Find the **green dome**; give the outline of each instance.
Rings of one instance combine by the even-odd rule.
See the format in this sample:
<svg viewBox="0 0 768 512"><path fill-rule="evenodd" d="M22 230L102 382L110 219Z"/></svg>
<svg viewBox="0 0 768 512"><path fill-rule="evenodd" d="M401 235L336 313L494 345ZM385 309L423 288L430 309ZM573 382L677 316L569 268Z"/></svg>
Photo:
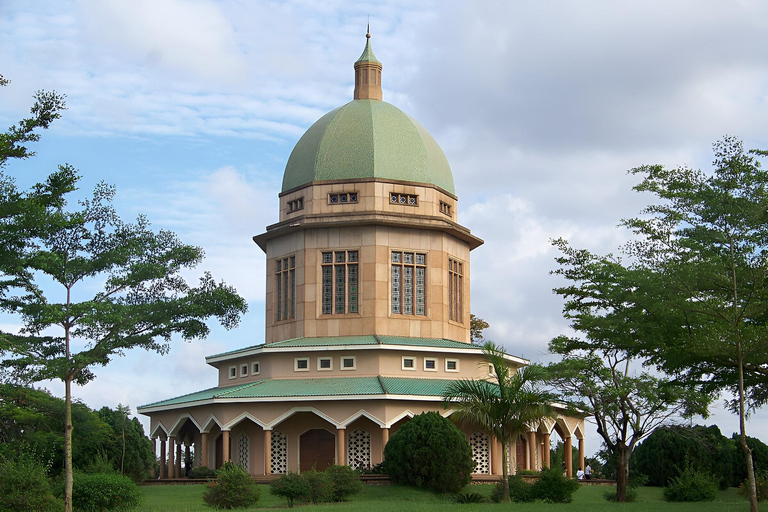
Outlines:
<svg viewBox="0 0 768 512"><path fill-rule="evenodd" d="M432 184L455 195L453 178L447 159L438 144L422 126L395 106L382 101L365 99L352 101L324 115L309 128L293 149L285 169L282 188L284 192L315 181L336 180L350 180L371 178Z"/></svg>

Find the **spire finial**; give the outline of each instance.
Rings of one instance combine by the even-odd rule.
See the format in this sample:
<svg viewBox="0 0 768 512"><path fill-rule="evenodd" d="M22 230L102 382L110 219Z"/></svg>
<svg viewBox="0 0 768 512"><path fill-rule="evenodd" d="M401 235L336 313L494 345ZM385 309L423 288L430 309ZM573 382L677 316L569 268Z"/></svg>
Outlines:
<svg viewBox="0 0 768 512"><path fill-rule="evenodd" d="M371 36L370 31L370 22L368 19L367 29L366 38L369 39L370 39Z"/></svg>

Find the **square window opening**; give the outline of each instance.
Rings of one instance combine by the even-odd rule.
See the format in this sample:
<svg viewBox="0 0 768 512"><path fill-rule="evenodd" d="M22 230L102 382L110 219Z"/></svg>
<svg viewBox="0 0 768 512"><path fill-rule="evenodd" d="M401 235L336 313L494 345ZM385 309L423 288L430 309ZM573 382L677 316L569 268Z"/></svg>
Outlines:
<svg viewBox="0 0 768 512"><path fill-rule="evenodd" d="M339 359L341 359L341 370L352 370L356 369L356 357L354 356L348 357L350 356L343 356Z"/></svg>
<svg viewBox="0 0 768 512"><path fill-rule="evenodd" d="M257 361L252 363L251 372L252 375L258 375L260 372L260 362Z"/></svg>
<svg viewBox="0 0 768 512"><path fill-rule="evenodd" d="M452 359L446 359L445 364L445 371L448 372L458 372L459 370L459 364L458 360Z"/></svg>
<svg viewBox="0 0 768 512"><path fill-rule="evenodd" d="M236 366L233 366L229 367L229 378L232 379L236 377L237 375L237 368Z"/></svg>
<svg viewBox="0 0 768 512"><path fill-rule="evenodd" d="M332 359L330 358L319 358L317 363L318 367L318 371L325 371L332 370Z"/></svg>
<svg viewBox="0 0 768 512"><path fill-rule="evenodd" d="M241 366L240 372L240 376L243 377L247 376L248 374L248 366L249 365L245 364Z"/></svg>
<svg viewBox="0 0 768 512"><path fill-rule="evenodd" d="M405 370L415 370L415 358L411 357L403 357L402 360L402 369Z"/></svg>
<svg viewBox="0 0 768 512"><path fill-rule="evenodd" d="M294 361L294 370L297 371L309 371L309 358L295 358Z"/></svg>
<svg viewBox="0 0 768 512"><path fill-rule="evenodd" d="M424 361L424 370L427 371L437 371L437 360L435 359L429 358L425 358Z"/></svg>

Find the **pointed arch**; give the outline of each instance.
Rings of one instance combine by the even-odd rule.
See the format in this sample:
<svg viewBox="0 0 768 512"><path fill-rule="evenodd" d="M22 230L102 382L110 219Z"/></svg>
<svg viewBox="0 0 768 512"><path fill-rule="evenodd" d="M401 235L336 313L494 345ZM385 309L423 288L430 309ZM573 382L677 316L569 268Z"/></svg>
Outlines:
<svg viewBox="0 0 768 512"><path fill-rule="evenodd" d="M169 432L165 427L161 421L159 421L152 430L149 435L150 438L156 438L162 436L158 433L158 429L163 436L167 438L169 434Z"/></svg>
<svg viewBox="0 0 768 512"><path fill-rule="evenodd" d="M343 426L347 426L361 417L365 417L378 425L382 428L387 428L385 423L366 411L362 409L357 412L342 422Z"/></svg>
<svg viewBox="0 0 768 512"><path fill-rule="evenodd" d="M200 426L192 415L188 413L184 413L179 416L174 424L170 430L169 435L177 436L181 427L185 424L186 420L190 420L200 432L201 430Z"/></svg>
<svg viewBox="0 0 768 512"><path fill-rule="evenodd" d="M221 430L225 430L222 425L222 424L212 413L205 422L201 431L203 433L210 433L211 428L215 425Z"/></svg>
<svg viewBox="0 0 768 512"><path fill-rule="evenodd" d="M283 422L295 414L301 412L310 412L330 423L337 429L343 429L345 428L344 424L338 422L326 414L313 407L295 407L277 417L277 418L265 426L271 429Z"/></svg>
<svg viewBox="0 0 768 512"><path fill-rule="evenodd" d="M251 421L259 426L263 429L267 429L266 424L252 415L248 412L243 412L235 418L223 426L221 430L231 430L237 425L243 421L247 419Z"/></svg>
<svg viewBox="0 0 768 512"><path fill-rule="evenodd" d="M406 410L395 417L386 423L386 428L390 428L395 424L402 419L406 417L413 418L415 415L412 411L408 410Z"/></svg>

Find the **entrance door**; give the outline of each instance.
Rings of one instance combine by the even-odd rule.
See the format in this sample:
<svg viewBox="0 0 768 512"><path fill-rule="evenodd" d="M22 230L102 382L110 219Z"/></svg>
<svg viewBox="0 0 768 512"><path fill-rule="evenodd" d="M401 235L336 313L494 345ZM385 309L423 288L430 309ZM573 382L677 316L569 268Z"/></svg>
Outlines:
<svg viewBox="0 0 768 512"><path fill-rule="evenodd" d="M335 436L324 429L313 429L308 431L300 436L300 472L311 470L314 466L317 471L322 471L335 462Z"/></svg>
<svg viewBox="0 0 768 512"><path fill-rule="evenodd" d="M526 442L522 437L518 437L516 445L516 466L518 471L527 469L526 464L527 455Z"/></svg>
<svg viewBox="0 0 768 512"><path fill-rule="evenodd" d="M223 435L220 434L216 439L215 444L215 465L213 469L217 469L223 466Z"/></svg>

